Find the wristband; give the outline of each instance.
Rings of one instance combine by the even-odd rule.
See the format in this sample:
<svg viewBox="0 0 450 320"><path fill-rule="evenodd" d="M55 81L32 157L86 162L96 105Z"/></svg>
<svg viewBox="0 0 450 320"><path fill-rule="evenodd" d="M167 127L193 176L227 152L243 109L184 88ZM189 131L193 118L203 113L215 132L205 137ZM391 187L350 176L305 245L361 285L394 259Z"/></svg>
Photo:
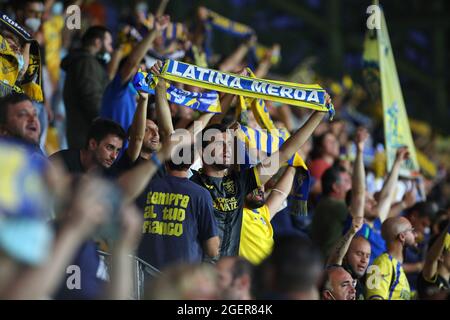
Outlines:
<svg viewBox="0 0 450 320"><path fill-rule="evenodd" d="M334 106L332 103L327 103L326 106L328 110L329 120L332 121L335 115L335 111Z"/></svg>

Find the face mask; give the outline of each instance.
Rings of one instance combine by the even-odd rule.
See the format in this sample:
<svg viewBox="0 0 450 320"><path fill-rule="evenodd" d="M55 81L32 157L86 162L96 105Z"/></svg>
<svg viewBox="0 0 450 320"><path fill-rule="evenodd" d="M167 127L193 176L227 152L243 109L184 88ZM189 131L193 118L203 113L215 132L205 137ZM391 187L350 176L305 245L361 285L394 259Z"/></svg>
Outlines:
<svg viewBox="0 0 450 320"><path fill-rule="evenodd" d="M41 24L41 20L38 18L27 18L25 21L25 25L33 32L39 31L38 30Z"/></svg>
<svg viewBox="0 0 450 320"><path fill-rule="evenodd" d="M107 64L110 62L111 58L111 54L108 52L102 52L104 53L99 53L97 56L97 57L102 63Z"/></svg>
<svg viewBox="0 0 450 320"><path fill-rule="evenodd" d="M61 2L58 2L54 3L54 4L52 8L52 13L54 16L58 16L62 14L63 10L63 4Z"/></svg>

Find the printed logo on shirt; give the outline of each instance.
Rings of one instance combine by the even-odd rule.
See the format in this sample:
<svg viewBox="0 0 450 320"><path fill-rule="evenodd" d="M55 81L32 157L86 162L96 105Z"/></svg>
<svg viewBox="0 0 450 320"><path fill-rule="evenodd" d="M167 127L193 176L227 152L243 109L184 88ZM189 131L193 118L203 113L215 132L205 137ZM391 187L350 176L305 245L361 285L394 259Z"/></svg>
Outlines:
<svg viewBox="0 0 450 320"><path fill-rule="evenodd" d="M238 207L238 200L234 196L230 198L219 197L214 199L213 200L213 206L216 210L224 212L231 212L235 211Z"/></svg>
<svg viewBox="0 0 450 320"><path fill-rule="evenodd" d="M144 209L144 219L146 219L143 224L142 233L148 233L169 236L173 236L180 237L183 233L183 226L182 222L185 220L186 214L186 209L191 198L187 195L174 193L154 192L150 191L147 195L146 205ZM155 205L164 206L161 213L155 212Z"/></svg>
<svg viewBox="0 0 450 320"><path fill-rule="evenodd" d="M234 195L236 194L236 190L234 181L233 180L229 180L225 182L224 181L223 185L225 192L229 195Z"/></svg>

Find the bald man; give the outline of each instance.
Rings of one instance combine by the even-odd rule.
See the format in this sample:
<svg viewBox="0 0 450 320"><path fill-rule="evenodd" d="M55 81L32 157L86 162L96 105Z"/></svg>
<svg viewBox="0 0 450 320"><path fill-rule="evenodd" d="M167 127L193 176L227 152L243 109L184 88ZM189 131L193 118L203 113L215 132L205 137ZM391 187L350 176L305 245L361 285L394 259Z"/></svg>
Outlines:
<svg viewBox="0 0 450 320"><path fill-rule="evenodd" d="M353 227L338 241L334 249L327 262L327 266L342 266L351 275L354 280L357 280L356 285L356 294L357 300L364 300L364 295L365 291L363 278L368 267L371 254L371 246L369 241L363 237L355 235L361 227L362 219L358 220L356 217L352 224Z"/></svg>
<svg viewBox="0 0 450 320"><path fill-rule="evenodd" d="M402 266L403 260L403 252L405 247L416 246L416 235L409 220L403 217L395 217L385 220L382 226L382 238L386 241L387 251L375 259L374 263L369 268L367 272L366 285L366 296L368 299L401 300L410 300L411 296L410 287Z"/></svg>
<svg viewBox="0 0 450 320"><path fill-rule="evenodd" d="M322 291L322 298L325 300L356 300L356 280L353 279L349 272L346 271L343 267L339 266L333 266L326 269L326 278L324 287Z"/></svg>

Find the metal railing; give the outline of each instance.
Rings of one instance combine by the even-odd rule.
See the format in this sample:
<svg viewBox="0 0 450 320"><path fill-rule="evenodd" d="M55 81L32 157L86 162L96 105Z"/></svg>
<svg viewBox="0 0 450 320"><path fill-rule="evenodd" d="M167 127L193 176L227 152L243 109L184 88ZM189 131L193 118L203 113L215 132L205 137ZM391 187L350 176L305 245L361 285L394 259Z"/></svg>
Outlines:
<svg viewBox="0 0 450 320"><path fill-rule="evenodd" d="M158 277L161 273L159 270L150 264L136 256L132 255L128 255L133 261L133 296L129 298L136 300L139 300L143 298L145 293L145 283L150 279ZM98 254L104 257L108 270L112 269L111 268L111 264L108 258L110 258L111 254L97 249Z"/></svg>

